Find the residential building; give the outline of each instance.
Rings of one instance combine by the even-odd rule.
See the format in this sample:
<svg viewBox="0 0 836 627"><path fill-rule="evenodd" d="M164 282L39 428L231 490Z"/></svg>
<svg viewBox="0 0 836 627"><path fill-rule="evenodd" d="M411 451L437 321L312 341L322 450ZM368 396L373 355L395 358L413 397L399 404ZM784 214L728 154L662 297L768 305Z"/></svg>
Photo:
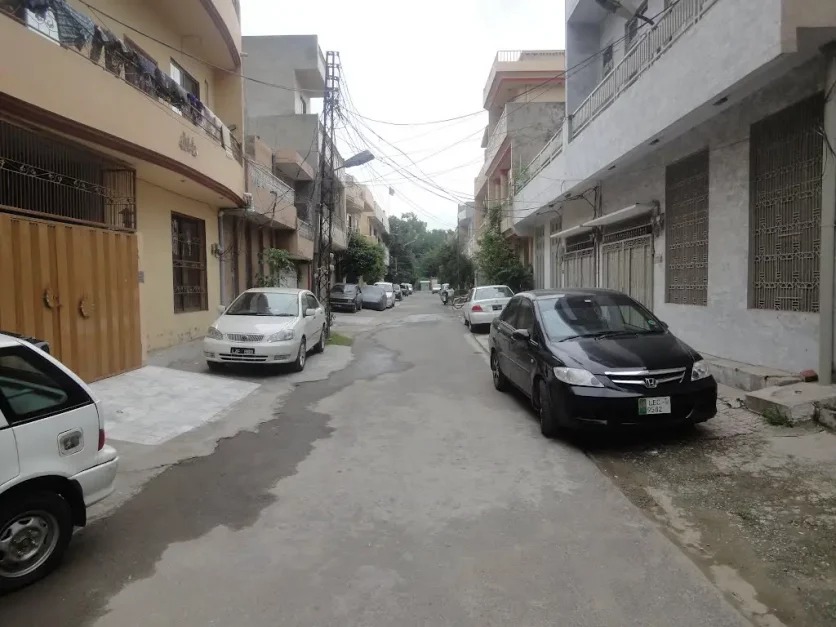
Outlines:
<svg viewBox="0 0 836 627"><path fill-rule="evenodd" d="M243 38L243 48L246 56L244 64L245 75L256 80L246 81L245 90L247 134L260 140L273 154L273 173L293 188L298 219L303 227L313 229L315 243L319 240L320 200L320 155L323 145L323 130L318 114L313 113L312 99L322 99L325 93L325 60L315 35L293 36L249 36ZM346 184L342 158L335 148L334 196L335 208L332 224L332 252L339 253L347 248ZM305 287L312 287L313 275L302 268L306 263L300 264L300 279ZM311 261L300 258L301 263ZM315 245L315 254L320 249Z"/></svg>
<svg viewBox="0 0 836 627"><path fill-rule="evenodd" d="M513 228L513 217L509 202L513 195L513 189L528 179L528 166L562 124L565 113L564 73L566 65L566 54L561 50L497 51L483 93L483 105L490 115L483 135L484 163L475 181L474 195L477 208L474 217L474 230L478 237L486 225L486 213L489 208L499 206L503 212L502 231L508 236L524 263L531 264L531 242L529 237L519 235Z"/></svg>
<svg viewBox="0 0 836 627"><path fill-rule="evenodd" d="M823 198L834 205L834 155L823 139L826 93L833 108L833 53L821 47L836 38L836 4L829 0L761 0L756 8L745 0L650 0L640 5L652 26L636 18L625 20L604 11L596 0L566 0L567 66L574 67L600 50L597 60L569 73L565 96L570 113L541 154L528 165L528 180L514 196L514 229L532 235L543 258L541 284L548 286L605 286L627 292L653 310L676 334L697 349L717 358L790 372L818 368L820 353L827 357L832 339L832 316L821 314L828 327L820 328L820 306L832 307L832 297L823 302L819 276L832 276L833 254L820 256L820 249L834 234L821 219Z"/></svg>
<svg viewBox="0 0 836 627"><path fill-rule="evenodd" d="M245 189L241 142L244 119L240 70L241 44L238 3L231 0L184 0L177 2L99 0L95 12L77 0L48 0L40 3L0 2L0 52L7 61L0 83L0 286L0 328L46 339L55 355L89 382L140 366L148 352L203 335L220 304L218 211L243 205Z"/></svg>
<svg viewBox="0 0 836 627"><path fill-rule="evenodd" d="M469 202L465 204L458 205L457 223L458 225L458 234L462 249L467 256L471 258L475 256L477 245L474 224L475 202Z"/></svg>

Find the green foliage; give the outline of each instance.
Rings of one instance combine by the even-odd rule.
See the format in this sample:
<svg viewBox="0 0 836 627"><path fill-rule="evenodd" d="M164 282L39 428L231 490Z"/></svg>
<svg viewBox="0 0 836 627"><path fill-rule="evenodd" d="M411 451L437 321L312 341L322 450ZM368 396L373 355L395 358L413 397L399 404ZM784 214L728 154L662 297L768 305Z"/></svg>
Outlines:
<svg viewBox="0 0 836 627"><path fill-rule="evenodd" d="M256 277L256 284L260 287L282 287L282 279L296 273L296 267L293 261L290 259L288 251L274 248L269 248L263 250L260 254L260 259L261 265L264 271Z"/></svg>
<svg viewBox="0 0 836 627"><path fill-rule="evenodd" d="M502 209L501 205L496 205L488 209L487 222L487 228L480 242L480 247L477 254L476 263L483 280L488 283L506 285L516 292L521 290L530 289L533 285L533 278L531 268L527 267L521 262L512 249L508 240L502 236L501 229Z"/></svg>
<svg viewBox="0 0 836 627"><path fill-rule="evenodd" d="M454 288L461 289L468 288L474 284L474 263L461 251L461 245L457 238L450 236L443 242L429 253L425 258L423 268L426 272L425 276L437 277L440 283L450 283Z"/></svg>
<svg viewBox="0 0 836 627"><path fill-rule="evenodd" d="M349 346L353 345L353 338L338 333L332 332L331 333L325 342L329 345Z"/></svg>
<svg viewBox="0 0 836 627"><path fill-rule="evenodd" d="M769 424L773 426L779 426L792 427L792 422L788 416L781 410L772 406L767 406L763 412L763 419Z"/></svg>
<svg viewBox="0 0 836 627"><path fill-rule="evenodd" d="M343 266L349 281L357 282L361 276L366 283L373 283L382 279L386 270L384 263L384 251L383 246L356 232L351 234L348 245L343 257Z"/></svg>
<svg viewBox="0 0 836 627"><path fill-rule="evenodd" d="M428 230L425 222L421 220L413 213L406 213L399 217L390 217L387 243L390 253L390 263L387 278L393 282L413 284L423 276L437 276L439 271L437 256L438 251L451 234L443 230Z"/></svg>

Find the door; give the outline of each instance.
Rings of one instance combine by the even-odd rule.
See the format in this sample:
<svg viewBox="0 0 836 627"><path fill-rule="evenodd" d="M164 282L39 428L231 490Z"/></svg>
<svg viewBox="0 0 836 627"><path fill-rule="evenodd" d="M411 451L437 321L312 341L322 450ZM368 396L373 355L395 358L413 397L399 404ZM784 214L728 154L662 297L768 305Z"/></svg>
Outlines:
<svg viewBox="0 0 836 627"><path fill-rule="evenodd" d="M25 475L44 472L55 473L69 477L96 465L100 437L98 411L89 395L57 366L29 348L22 346L0 348L0 409L10 424L16 441L18 458Z"/></svg>
<svg viewBox="0 0 836 627"><path fill-rule="evenodd" d="M512 373L515 367L511 353L511 344L512 340L511 335L515 329L516 319L521 297L516 297L511 299L500 316L495 328L492 332L496 354L497 362L501 371L513 383Z"/></svg>
<svg viewBox="0 0 836 627"><path fill-rule="evenodd" d="M304 297L306 305L306 309L314 309L316 313L312 316L305 318L306 322L306 334L308 338L308 346L310 347L319 341L322 331L322 327L324 323L324 317L323 310L315 296L311 293L305 293Z"/></svg>
<svg viewBox="0 0 836 627"><path fill-rule="evenodd" d="M531 387L531 379L534 366L534 358L532 354L532 346L529 340L511 338L511 353L515 368L513 381L526 395L530 396L532 392ZM535 341L535 321L533 303L525 298L521 298L516 320L516 329L521 330L528 330L531 340Z"/></svg>
<svg viewBox="0 0 836 627"><path fill-rule="evenodd" d="M627 294L651 310L653 306L653 238L650 225L645 223L638 225L605 232L601 250L601 277L602 287L617 290Z"/></svg>
<svg viewBox="0 0 836 627"><path fill-rule="evenodd" d="M142 362L139 316L139 278L137 240L133 233L32 219L0 213L0 305L0 329L35 337L49 342L51 353L86 381L92 381L140 367Z"/></svg>
<svg viewBox="0 0 836 627"><path fill-rule="evenodd" d="M14 432L0 409L0 486L17 477L19 473L19 468L17 448Z"/></svg>
<svg viewBox="0 0 836 627"><path fill-rule="evenodd" d="M597 283L595 275L594 252L594 239L590 236L582 235L567 240L566 248L561 261L562 287L596 287Z"/></svg>

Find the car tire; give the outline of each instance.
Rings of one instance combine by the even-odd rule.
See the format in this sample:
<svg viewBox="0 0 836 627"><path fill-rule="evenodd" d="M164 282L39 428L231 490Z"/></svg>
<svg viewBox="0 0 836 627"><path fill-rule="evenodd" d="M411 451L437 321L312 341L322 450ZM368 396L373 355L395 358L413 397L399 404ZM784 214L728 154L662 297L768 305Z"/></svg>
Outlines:
<svg viewBox="0 0 836 627"><path fill-rule="evenodd" d="M544 437L551 439L557 437L560 433L560 421L547 386L544 380L538 378L537 385L537 393L535 406L540 422L541 432Z"/></svg>
<svg viewBox="0 0 836 627"><path fill-rule="evenodd" d="M36 553L32 558L31 570L20 574L8 573L0 555L0 594L27 586L44 577L59 565L72 536L73 522L71 507L63 497L54 492L33 492L0 501L0 541L6 536L13 537L15 527L22 530L19 525L32 525L31 529L36 533L45 535L44 542L49 544L40 554Z"/></svg>
<svg viewBox="0 0 836 627"><path fill-rule="evenodd" d="M221 372L224 368L224 364L218 362L210 361L206 361L208 369L212 372Z"/></svg>
<svg viewBox="0 0 836 627"><path fill-rule="evenodd" d="M499 363L496 351L492 351L490 357L490 362L494 386L497 391L506 392L509 388L509 384L507 378L502 372Z"/></svg>
<svg viewBox="0 0 836 627"><path fill-rule="evenodd" d="M326 330L324 325L322 326L320 339L315 346L313 352L319 354L323 353L325 349L325 338Z"/></svg>
<svg viewBox="0 0 836 627"><path fill-rule="evenodd" d="M302 372L305 366L307 358L306 345L306 341L303 336L300 343L299 352L296 359L292 364L292 368L294 372Z"/></svg>
<svg viewBox="0 0 836 627"><path fill-rule="evenodd" d="M356 314L358 310L358 308L356 303L357 302L353 303L351 312L352 314Z"/></svg>

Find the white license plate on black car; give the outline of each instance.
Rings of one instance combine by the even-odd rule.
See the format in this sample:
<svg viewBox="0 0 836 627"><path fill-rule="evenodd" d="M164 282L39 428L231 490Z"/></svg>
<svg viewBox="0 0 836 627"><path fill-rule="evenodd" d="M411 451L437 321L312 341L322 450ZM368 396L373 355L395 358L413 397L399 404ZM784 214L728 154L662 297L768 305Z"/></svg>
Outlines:
<svg viewBox="0 0 836 627"><path fill-rule="evenodd" d="M670 397L653 397L651 398L642 398L638 400L638 411L639 415L671 414L671 401Z"/></svg>
<svg viewBox="0 0 836 627"><path fill-rule="evenodd" d="M255 348L245 348L231 347L231 354L244 355L255 355Z"/></svg>

